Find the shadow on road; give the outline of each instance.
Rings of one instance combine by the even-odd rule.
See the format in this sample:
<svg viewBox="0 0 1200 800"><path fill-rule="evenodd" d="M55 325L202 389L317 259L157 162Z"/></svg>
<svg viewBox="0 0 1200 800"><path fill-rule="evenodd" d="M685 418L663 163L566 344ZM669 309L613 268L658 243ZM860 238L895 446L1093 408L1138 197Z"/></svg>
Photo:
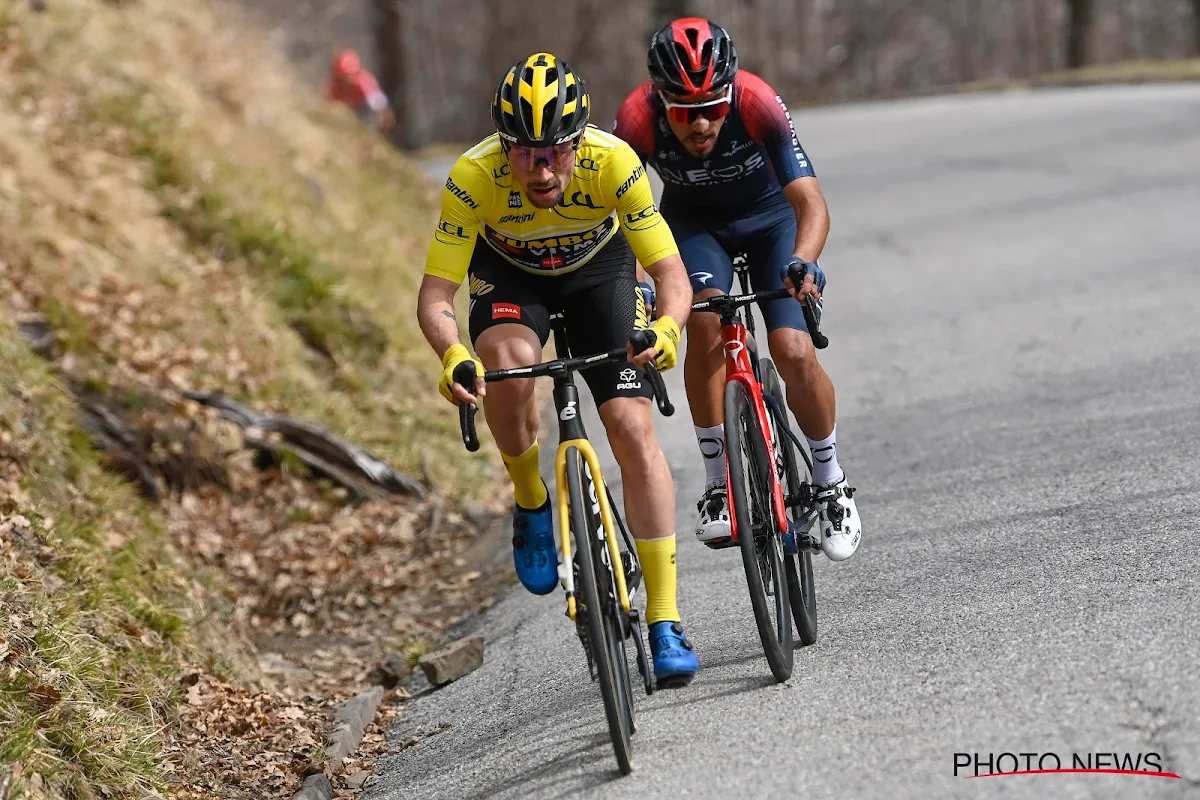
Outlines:
<svg viewBox="0 0 1200 800"><path fill-rule="evenodd" d="M694 683L681 693L679 699L662 703L656 703L653 708L648 709L644 712L649 717L665 710L746 693L779 685L772 676L766 674L762 676L745 677L740 679L721 680L710 685L703 685L699 687Z"/></svg>
<svg viewBox="0 0 1200 800"><path fill-rule="evenodd" d="M606 732L600 735L588 734L573 737L567 742L578 742L581 747L567 756L551 760L542 766L486 788L472 796L473 800L502 796L507 792L517 789L520 796L526 796L536 789L542 797L562 798L578 796L582 791L603 785L621 777L613 756L611 741ZM542 747L525 753L529 761L536 761L549 750L558 750L563 743L562 739L554 739ZM635 762L637 758L635 735Z"/></svg>

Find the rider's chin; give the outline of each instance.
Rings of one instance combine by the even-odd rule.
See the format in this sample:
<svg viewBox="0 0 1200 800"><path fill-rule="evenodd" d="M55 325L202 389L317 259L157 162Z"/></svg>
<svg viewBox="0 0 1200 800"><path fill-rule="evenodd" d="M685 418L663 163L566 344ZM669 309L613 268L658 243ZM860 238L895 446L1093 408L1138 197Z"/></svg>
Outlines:
<svg viewBox="0 0 1200 800"><path fill-rule="evenodd" d="M550 208L557 205L562 196L562 191L557 187L535 187L531 186L527 192L530 201L535 207L542 208Z"/></svg>

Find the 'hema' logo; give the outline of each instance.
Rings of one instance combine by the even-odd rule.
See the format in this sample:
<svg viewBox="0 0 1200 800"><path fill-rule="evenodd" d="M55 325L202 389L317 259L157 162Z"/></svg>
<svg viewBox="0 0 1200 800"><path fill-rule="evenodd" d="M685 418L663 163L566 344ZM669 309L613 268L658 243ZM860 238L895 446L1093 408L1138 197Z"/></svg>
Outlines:
<svg viewBox="0 0 1200 800"><path fill-rule="evenodd" d="M476 210L480 207L468 192L455 184L451 178L447 178L445 188L452 194L462 201L471 208Z"/></svg>

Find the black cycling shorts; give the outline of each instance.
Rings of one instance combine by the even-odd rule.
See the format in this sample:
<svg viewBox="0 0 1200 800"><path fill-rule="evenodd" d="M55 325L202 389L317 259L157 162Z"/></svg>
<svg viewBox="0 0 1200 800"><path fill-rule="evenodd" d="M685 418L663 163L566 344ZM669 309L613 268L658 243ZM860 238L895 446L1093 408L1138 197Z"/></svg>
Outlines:
<svg viewBox="0 0 1200 800"><path fill-rule="evenodd" d="M551 333L550 314L562 312L568 348L572 356L590 355L625 346L634 327L647 327L645 305L636 283L635 258L623 233L619 231L583 267L561 276L540 276L525 272L504 260L483 239L478 239L469 268L470 309L469 329L472 345L486 329L499 324L521 324L533 330L544 348ZM651 388L638 369L627 361L589 368L581 372L598 407L614 397L652 397Z"/></svg>

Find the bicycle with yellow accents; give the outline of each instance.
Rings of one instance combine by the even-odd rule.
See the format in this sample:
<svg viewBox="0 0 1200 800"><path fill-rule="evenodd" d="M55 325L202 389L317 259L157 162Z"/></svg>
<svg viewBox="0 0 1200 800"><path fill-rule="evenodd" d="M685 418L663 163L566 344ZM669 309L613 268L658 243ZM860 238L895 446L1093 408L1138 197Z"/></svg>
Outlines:
<svg viewBox="0 0 1200 800"><path fill-rule="evenodd" d="M562 563L571 567L559 571L566 597L568 617L573 620L586 655L592 681L599 683L617 762L622 775L633 769L631 737L635 730L633 700L625 641L632 638L636 648L636 661L646 695L653 693L653 677L638 610L630 601L642 579L634 543L612 499L597 456L585 433L574 372L608 363L626 361L626 348L583 357L570 357L560 315L551 316L557 352L568 356L533 366L485 372L485 382L551 376L554 380L553 400L559 422L559 443L555 458L556 499ZM674 413L661 377L652 361L644 369L661 413L668 416ZM466 448L473 452L480 448L474 424L475 407L460 405L460 423ZM629 336L635 353L654 346L657 334L648 330L636 330ZM475 387L475 363L463 362L454 373L454 380L465 387Z"/></svg>

